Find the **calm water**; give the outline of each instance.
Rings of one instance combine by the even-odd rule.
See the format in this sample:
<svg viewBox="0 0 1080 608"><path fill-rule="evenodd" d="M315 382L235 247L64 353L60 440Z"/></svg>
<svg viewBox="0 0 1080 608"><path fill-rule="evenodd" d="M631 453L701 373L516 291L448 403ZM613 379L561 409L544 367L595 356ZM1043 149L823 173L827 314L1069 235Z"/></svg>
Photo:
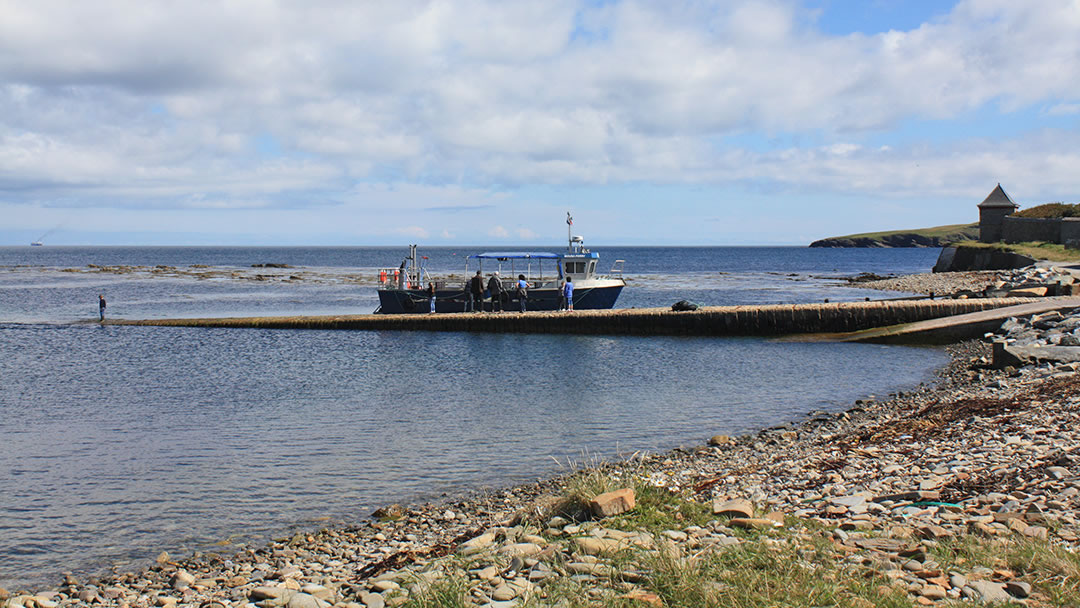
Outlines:
<svg viewBox="0 0 1080 608"><path fill-rule="evenodd" d="M96 314L96 294L103 290L110 299L109 313L127 317L309 312L366 312L375 306L369 283L377 267L398 265L402 251L388 249L43 248L0 248L0 488L0 587L54 584L60 571L93 572L111 564L136 565L163 550L179 555L224 539L252 543L296 529L314 527L316 519L355 520L388 502L426 499L534 478L558 470L557 461L697 444L716 433L738 434L798 418L812 410L840 410L859 397L917 385L946 360L940 350L861 345L783 344L753 339L710 339L104 327L80 322ZM927 271L936 250L818 250L791 248L632 249L600 249L603 259L624 258L631 283L620 306L666 305L685 296L709 304L863 298L863 292L837 287L831 275ZM251 263L291 263L284 279L219 278L63 272L86 264L189 267L197 264L244 275L263 272ZM463 252L443 249L426 251L435 270L460 272Z"/></svg>
<svg viewBox="0 0 1080 608"><path fill-rule="evenodd" d="M0 247L0 322L39 323L70 322L97 318L97 293L106 293L110 317L143 318L291 314L339 314L372 312L378 304L374 288L379 268L397 268L406 252L400 248L368 248ZM622 308L668 306L681 298L707 305L788 303L873 299L900 295L843 287L837 278L869 271L878 274L928 272L937 258L937 249L818 249L787 247L599 248L602 269L623 258L628 285L617 305ZM465 276L465 258L477 249L423 248L429 270L439 275ZM138 267L122 274L94 270L89 265ZM289 269L252 268L253 264L289 264ZM153 266L168 267L155 272ZM497 269L486 265L485 272Z"/></svg>

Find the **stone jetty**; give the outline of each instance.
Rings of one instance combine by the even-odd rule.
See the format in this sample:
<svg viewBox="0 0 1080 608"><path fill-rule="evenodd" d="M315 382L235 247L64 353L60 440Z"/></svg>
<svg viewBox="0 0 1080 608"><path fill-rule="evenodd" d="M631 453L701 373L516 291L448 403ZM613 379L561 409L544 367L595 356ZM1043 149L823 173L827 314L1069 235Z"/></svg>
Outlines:
<svg viewBox="0 0 1080 608"><path fill-rule="evenodd" d="M385 315L368 314L362 315L133 320L109 320L106 324L187 327L401 331L430 331L463 332L721 336L745 335L766 336L806 333L840 333L925 320L1039 301L1032 298L973 298L969 299L932 299L776 305L703 307L693 311L675 311L660 308L575 311L571 313L548 312Z"/></svg>
<svg viewBox="0 0 1080 608"><path fill-rule="evenodd" d="M1004 321L1017 318L1030 318L1038 314L1038 319L1063 317L1060 311L1080 307L1080 296L1045 298L1030 303L904 324L864 330L838 337L841 341L907 344L947 344L982 335L1001 327Z"/></svg>
<svg viewBox="0 0 1080 608"><path fill-rule="evenodd" d="M1076 606L1080 585L1080 363L1024 360L999 368L993 365L989 342L1080 350L1080 312L1073 310L1030 319L1011 319L985 341L951 346L953 359L935 382L883 398L867 396L842 413L808 412L805 419L736 438L718 429L700 444L661 454L637 454L621 462L591 466L558 478L438 504L385 507L371 522L298 534L263 546L176 558L163 553L147 570L81 579L68 576L49 592L0 591L3 608L119 607L282 608L379 608L386 606L486 606L492 608L560 606L850 606L979 605Z"/></svg>

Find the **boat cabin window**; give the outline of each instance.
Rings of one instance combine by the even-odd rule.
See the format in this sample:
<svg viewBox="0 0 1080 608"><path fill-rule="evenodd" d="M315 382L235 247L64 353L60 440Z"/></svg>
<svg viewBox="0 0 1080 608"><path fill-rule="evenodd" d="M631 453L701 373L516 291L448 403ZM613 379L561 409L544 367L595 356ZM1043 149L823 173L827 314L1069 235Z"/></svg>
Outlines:
<svg viewBox="0 0 1080 608"><path fill-rule="evenodd" d="M585 262L569 262L569 261L565 263L565 270L567 274L581 274L585 272Z"/></svg>
<svg viewBox="0 0 1080 608"><path fill-rule="evenodd" d="M590 274L594 273L595 269L596 263L595 261L589 263L589 271L588 269L589 274Z"/></svg>

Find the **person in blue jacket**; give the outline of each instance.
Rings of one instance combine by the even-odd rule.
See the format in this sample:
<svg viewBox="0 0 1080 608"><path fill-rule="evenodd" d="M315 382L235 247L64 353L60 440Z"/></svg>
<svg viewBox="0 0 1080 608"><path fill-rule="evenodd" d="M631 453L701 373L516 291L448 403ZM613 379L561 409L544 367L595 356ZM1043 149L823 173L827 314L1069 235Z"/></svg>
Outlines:
<svg viewBox="0 0 1080 608"><path fill-rule="evenodd" d="M528 297L528 289L530 286L523 274L519 274L516 290L516 294L519 299L520 307L520 312L526 312L526 305Z"/></svg>
<svg viewBox="0 0 1080 608"><path fill-rule="evenodd" d="M566 301L566 309L569 313L573 311L573 288L572 278L568 276L563 287L563 295Z"/></svg>

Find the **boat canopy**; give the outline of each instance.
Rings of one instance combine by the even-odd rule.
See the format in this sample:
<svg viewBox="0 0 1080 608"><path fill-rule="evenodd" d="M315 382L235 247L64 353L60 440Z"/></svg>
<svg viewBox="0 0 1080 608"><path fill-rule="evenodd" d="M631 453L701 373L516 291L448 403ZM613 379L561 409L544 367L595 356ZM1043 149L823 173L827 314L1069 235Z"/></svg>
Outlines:
<svg viewBox="0 0 1080 608"><path fill-rule="evenodd" d="M485 253L470 255L469 258L484 259L559 259L562 255L546 252L485 252Z"/></svg>

